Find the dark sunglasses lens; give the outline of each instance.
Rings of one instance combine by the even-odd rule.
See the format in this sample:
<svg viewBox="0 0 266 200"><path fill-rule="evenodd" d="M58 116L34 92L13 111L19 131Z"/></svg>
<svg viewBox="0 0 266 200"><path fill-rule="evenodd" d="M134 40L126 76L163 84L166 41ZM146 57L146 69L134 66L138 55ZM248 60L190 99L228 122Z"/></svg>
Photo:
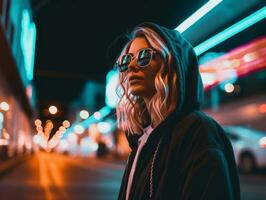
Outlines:
<svg viewBox="0 0 266 200"><path fill-rule="evenodd" d="M123 72L127 70L128 69L128 65L119 65L118 68L120 72Z"/></svg>
<svg viewBox="0 0 266 200"><path fill-rule="evenodd" d="M127 54L123 56L121 60L121 65L126 65L130 64L131 60L131 56L128 54Z"/></svg>
<svg viewBox="0 0 266 200"><path fill-rule="evenodd" d="M150 62L152 58L152 51L149 49L145 49L141 51L140 51L138 56L138 60L137 61L138 65L142 67L148 65Z"/></svg>
<svg viewBox="0 0 266 200"><path fill-rule="evenodd" d="M128 53L127 55L124 55L121 60L120 64L118 65L119 67L119 71L122 72L126 71L128 69L128 65L129 65L131 61L131 57Z"/></svg>

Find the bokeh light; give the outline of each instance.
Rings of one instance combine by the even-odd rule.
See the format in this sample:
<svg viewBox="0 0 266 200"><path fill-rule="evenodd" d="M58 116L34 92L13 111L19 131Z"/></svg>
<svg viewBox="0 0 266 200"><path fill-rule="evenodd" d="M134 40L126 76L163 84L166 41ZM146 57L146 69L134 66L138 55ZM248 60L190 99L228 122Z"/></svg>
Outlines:
<svg viewBox="0 0 266 200"><path fill-rule="evenodd" d="M234 85L230 83L227 83L225 86L225 91L228 93L232 93L234 90Z"/></svg>
<svg viewBox="0 0 266 200"><path fill-rule="evenodd" d="M80 117L83 119L87 119L89 116L89 112L85 110L81 110L83 111L80 111Z"/></svg>
<svg viewBox="0 0 266 200"><path fill-rule="evenodd" d="M94 115L93 115L96 120L98 120L102 117L101 116L100 112L95 112Z"/></svg>
<svg viewBox="0 0 266 200"><path fill-rule="evenodd" d="M37 127L42 125L42 123L40 119L36 119L35 122L34 122Z"/></svg>
<svg viewBox="0 0 266 200"><path fill-rule="evenodd" d="M1 102L0 105L0 109L5 110L3 111L8 111L9 109L10 108L8 103L6 102Z"/></svg>
<svg viewBox="0 0 266 200"><path fill-rule="evenodd" d="M76 125L74 128L74 130L77 134L81 134L85 131L84 127L80 125Z"/></svg>
<svg viewBox="0 0 266 200"><path fill-rule="evenodd" d="M63 126L66 128L69 128L70 126L70 122L68 120L64 120L63 122Z"/></svg>
<svg viewBox="0 0 266 200"><path fill-rule="evenodd" d="M56 114L58 110L56 106L50 106L49 108L49 112L54 115L55 114Z"/></svg>

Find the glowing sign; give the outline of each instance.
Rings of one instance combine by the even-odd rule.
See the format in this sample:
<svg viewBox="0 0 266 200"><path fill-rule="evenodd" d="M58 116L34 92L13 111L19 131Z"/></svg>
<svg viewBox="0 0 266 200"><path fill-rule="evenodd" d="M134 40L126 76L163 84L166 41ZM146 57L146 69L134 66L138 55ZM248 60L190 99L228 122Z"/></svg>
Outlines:
<svg viewBox="0 0 266 200"><path fill-rule="evenodd" d="M264 36L257 39L245 45L239 47L219 57L200 65L200 74L201 74L205 90L207 90L211 87L216 85L221 84L220 86L224 89L227 83L233 84L238 78L249 74L256 71L266 68L266 37ZM231 87L229 84L227 87ZM231 91L231 89L228 90Z"/></svg>
<svg viewBox="0 0 266 200"><path fill-rule="evenodd" d="M235 24L226 29L203 42L194 48L195 51L197 55L200 55L213 47L219 44L233 36L244 30L258 22L266 18L266 6L245 18L241 20Z"/></svg>
<svg viewBox="0 0 266 200"><path fill-rule="evenodd" d="M175 29L182 33L199 20L214 8L223 1L221 0L210 0L203 6L192 15L188 18Z"/></svg>
<svg viewBox="0 0 266 200"><path fill-rule="evenodd" d="M34 22L31 22L30 16L28 11L27 10L23 10L22 14L21 29L22 27L21 37L21 41L20 39L22 51L24 60L24 64L26 73L27 79L31 81L33 79L34 61L35 50L36 34L36 28Z"/></svg>
<svg viewBox="0 0 266 200"><path fill-rule="evenodd" d="M109 72L108 73L106 79L106 96L105 101L106 105L112 108L116 107L117 104L119 100L119 98L116 92L116 87L118 83L118 71L112 70Z"/></svg>

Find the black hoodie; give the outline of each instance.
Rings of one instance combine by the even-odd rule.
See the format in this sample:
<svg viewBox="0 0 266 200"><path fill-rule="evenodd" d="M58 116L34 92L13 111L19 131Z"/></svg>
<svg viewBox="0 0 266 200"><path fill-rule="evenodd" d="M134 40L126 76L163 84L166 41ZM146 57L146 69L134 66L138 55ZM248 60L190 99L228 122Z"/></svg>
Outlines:
<svg viewBox="0 0 266 200"><path fill-rule="evenodd" d="M173 62L171 66L177 68L178 80L178 100L176 110L173 112L153 130L148 139L139 156L129 196L129 200L144 200L148 199L165 200L175 199L185 200L189 199L198 200L236 200L240 199L240 193L238 173L235 162L232 147L221 126L213 119L200 111L200 107L203 97L203 87L201 78L199 72L197 58L192 46L175 30L171 30L153 23L143 23L138 26L151 28L163 38L173 57ZM123 200L126 198L126 191L129 174L136 154L139 135L126 135L130 146L132 150L129 156L122 182L118 199Z"/></svg>

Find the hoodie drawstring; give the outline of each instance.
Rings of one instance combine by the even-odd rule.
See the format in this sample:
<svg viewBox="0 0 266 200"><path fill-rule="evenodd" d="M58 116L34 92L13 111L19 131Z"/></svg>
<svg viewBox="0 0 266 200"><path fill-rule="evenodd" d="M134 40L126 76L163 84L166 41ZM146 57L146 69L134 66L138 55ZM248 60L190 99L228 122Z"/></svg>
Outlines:
<svg viewBox="0 0 266 200"><path fill-rule="evenodd" d="M153 156L151 168L150 173L150 194L149 196L151 200L153 193L153 177L154 167L158 151L159 148L161 144L162 138L161 138L157 145L155 152Z"/></svg>

